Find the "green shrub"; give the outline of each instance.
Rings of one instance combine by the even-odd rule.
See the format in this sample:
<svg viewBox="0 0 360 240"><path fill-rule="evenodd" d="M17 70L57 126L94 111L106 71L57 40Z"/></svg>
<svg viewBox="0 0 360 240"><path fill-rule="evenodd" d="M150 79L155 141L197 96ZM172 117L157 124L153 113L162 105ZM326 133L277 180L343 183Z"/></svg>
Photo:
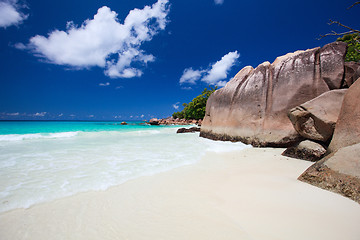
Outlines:
<svg viewBox="0 0 360 240"><path fill-rule="evenodd" d="M187 119L194 119L198 120L199 119L203 119L205 115L206 105L208 99L213 92L217 90L217 87L213 88L210 87L210 89L205 88L200 95L194 98L191 102L187 104L185 103L183 104L184 108L181 112L176 112L172 115L174 118Z"/></svg>
<svg viewBox="0 0 360 240"><path fill-rule="evenodd" d="M342 37L337 39L337 41L340 41L348 43L348 48L345 60L347 62L351 61L358 62L360 61L360 35L357 33L353 33L355 34L349 34L345 35Z"/></svg>

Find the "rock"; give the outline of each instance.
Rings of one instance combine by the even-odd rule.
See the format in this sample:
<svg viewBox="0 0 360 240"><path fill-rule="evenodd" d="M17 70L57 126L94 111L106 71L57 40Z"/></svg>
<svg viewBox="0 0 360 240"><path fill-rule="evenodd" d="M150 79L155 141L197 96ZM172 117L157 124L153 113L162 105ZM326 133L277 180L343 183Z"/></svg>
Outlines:
<svg viewBox="0 0 360 240"><path fill-rule="evenodd" d="M346 93L347 89L342 89L340 90L334 90L326 92L319 96L297 107L290 110L288 115L295 129L299 134L305 138L318 141L327 142L332 136L334 131L335 125L339 115L345 93Z"/></svg>
<svg viewBox="0 0 360 240"><path fill-rule="evenodd" d="M327 84L330 90L337 89L341 87L343 81L344 73L345 57L347 49L347 44L342 42L334 42L323 46L320 50L319 58L321 74L320 75L321 79Z"/></svg>
<svg viewBox="0 0 360 240"><path fill-rule="evenodd" d="M299 178L300 180L325 189L339 193L360 203L360 82L358 79L349 89L345 95L337 123L336 124L334 134L328 149L326 157L317 163L308 168Z"/></svg>
<svg viewBox="0 0 360 240"><path fill-rule="evenodd" d="M125 122L121 122L121 125L127 125L127 123Z"/></svg>
<svg viewBox="0 0 360 240"><path fill-rule="evenodd" d="M181 128L177 130L177 133L187 133L200 132L200 128L196 127L192 127L188 129L184 128Z"/></svg>
<svg viewBox="0 0 360 240"><path fill-rule="evenodd" d="M305 140L294 146L287 148L282 154L282 155L294 158L311 161L317 161L321 159L324 155L326 153L326 149L321 145L315 142L309 140Z"/></svg>
<svg viewBox="0 0 360 240"><path fill-rule="evenodd" d="M350 87L345 95L339 116L335 127L334 134L328 149L328 153L336 152L338 149L355 144L360 143L360 83L359 79Z"/></svg>
<svg viewBox="0 0 360 240"><path fill-rule="evenodd" d="M355 201L360 203L360 144L357 144L349 146L340 149L336 152L329 155L322 160L309 167L298 179L321 188L338 193Z"/></svg>
<svg viewBox="0 0 360 240"><path fill-rule="evenodd" d="M158 119L156 118L152 118L151 120L150 118L149 124L152 125L159 125L160 124Z"/></svg>
<svg viewBox="0 0 360 240"><path fill-rule="evenodd" d="M344 86L346 87L350 87L359 77L360 79L360 63L354 62L345 62L345 71Z"/></svg>
<svg viewBox="0 0 360 240"><path fill-rule="evenodd" d="M316 48L304 51L298 51L278 58L271 64L267 62L261 64L255 69L249 66L242 69L225 87L214 92L208 100L205 117L203 121L200 136L216 140L240 141L256 146L287 147L299 141L301 137L295 130L287 116L289 110L320 95L325 92L341 86L344 73L344 61L347 45L341 42L335 42L320 48Z"/></svg>

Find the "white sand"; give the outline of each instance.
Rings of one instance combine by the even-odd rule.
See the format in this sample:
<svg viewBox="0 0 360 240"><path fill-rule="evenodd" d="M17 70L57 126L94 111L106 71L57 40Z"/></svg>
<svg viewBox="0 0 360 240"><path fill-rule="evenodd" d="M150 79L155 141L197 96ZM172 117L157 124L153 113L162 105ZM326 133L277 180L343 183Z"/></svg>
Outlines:
<svg viewBox="0 0 360 240"><path fill-rule="evenodd" d="M105 239L142 239L147 240L170 239L215 239L224 240L231 239L286 240L307 239L312 240L333 239L360 240L360 204L338 195L295 180L311 163L279 156L283 149L248 149L239 152L220 154L210 153L199 163L152 176L137 179L102 192L89 192L47 203L37 205L25 210L19 209L0 215L0 240L27 239L41 240L70 239L78 240Z"/></svg>

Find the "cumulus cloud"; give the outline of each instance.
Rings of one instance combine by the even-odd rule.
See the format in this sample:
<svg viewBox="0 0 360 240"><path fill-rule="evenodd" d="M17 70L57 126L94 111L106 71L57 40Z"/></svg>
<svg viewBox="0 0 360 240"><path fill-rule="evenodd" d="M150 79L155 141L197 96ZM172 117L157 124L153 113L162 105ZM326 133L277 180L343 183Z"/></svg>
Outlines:
<svg viewBox="0 0 360 240"><path fill-rule="evenodd" d="M184 70L183 74L180 79L180 84L188 83L191 84L195 84L196 81L200 79L202 75L205 71L201 70L193 70L192 68L188 68Z"/></svg>
<svg viewBox="0 0 360 240"><path fill-rule="evenodd" d="M211 68L207 73L207 74L202 80L210 84L215 84L219 82L219 80L227 79L227 75L231 68L236 62L236 61L240 56L237 51L233 51L235 52L230 52L224 56L223 55L222 59L213 64Z"/></svg>
<svg viewBox="0 0 360 240"><path fill-rule="evenodd" d="M222 5L224 2L224 0L214 0L215 4L218 5Z"/></svg>
<svg viewBox="0 0 360 240"><path fill-rule="evenodd" d="M22 23L28 16L21 12L21 8L25 8L19 4L17 0L2 0L4 1L0 1L0 27L1 27L5 28L13 25L17 25Z"/></svg>
<svg viewBox="0 0 360 240"><path fill-rule="evenodd" d="M230 52L222 57L220 60L213 64L211 64L209 68L205 70L193 70L192 68L188 68L184 70L183 74L180 79L180 84L188 83L190 84L194 84L200 79L202 81L212 85L225 86L226 82L227 81L223 81L228 77L228 74L232 67L236 64L237 60L241 55L236 51Z"/></svg>
<svg viewBox="0 0 360 240"><path fill-rule="evenodd" d="M35 55L40 57L53 64L64 65L81 69L93 67L99 67L104 68L104 73L111 78L130 78L142 76L143 72L139 67L155 60L154 56L150 54L146 54L140 47L144 42L149 41L160 31L165 29L167 22L167 16L169 12L169 0L159 0L151 6L146 6L142 9L132 9L121 24L117 17L117 13L106 6L99 8L93 19L89 19L83 22L82 26L77 26L72 22L67 23L66 31L59 30L55 30L49 33L48 37L37 35L32 37L26 47L34 52Z"/></svg>

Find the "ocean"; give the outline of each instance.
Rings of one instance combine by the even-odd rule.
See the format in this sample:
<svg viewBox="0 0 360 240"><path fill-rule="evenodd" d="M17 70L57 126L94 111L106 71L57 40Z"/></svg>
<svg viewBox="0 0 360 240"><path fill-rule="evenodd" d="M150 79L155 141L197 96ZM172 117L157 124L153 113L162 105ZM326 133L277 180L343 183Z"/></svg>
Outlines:
<svg viewBox="0 0 360 240"><path fill-rule="evenodd" d="M241 143L236 143L213 141L199 137L199 133L192 133L176 134L177 129L184 126L153 126L145 125L141 122L131 122L127 125L122 125L118 122L40 121L0 121L0 213L19 208L28 208L35 204L50 201L83 192L92 191L101 191L139 177L151 175L198 162L206 152L219 152L240 150L249 147Z"/></svg>

